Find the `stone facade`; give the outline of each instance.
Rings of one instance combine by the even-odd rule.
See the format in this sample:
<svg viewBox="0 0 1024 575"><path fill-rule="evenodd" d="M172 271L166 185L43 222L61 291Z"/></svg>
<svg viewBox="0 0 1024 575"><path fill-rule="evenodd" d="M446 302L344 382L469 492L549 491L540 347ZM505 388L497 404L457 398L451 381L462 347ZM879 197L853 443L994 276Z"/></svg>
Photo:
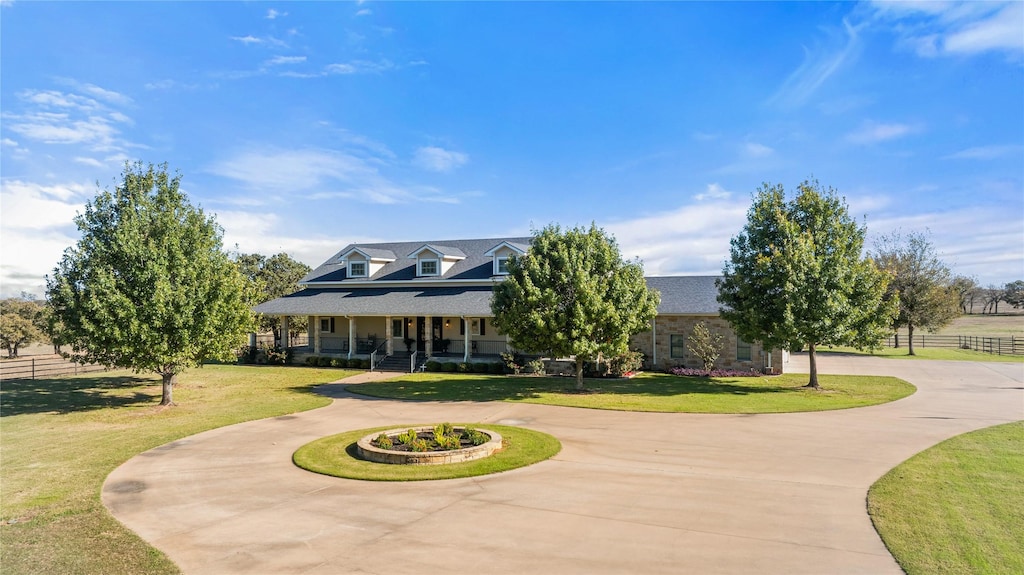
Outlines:
<svg viewBox="0 0 1024 575"><path fill-rule="evenodd" d="M749 345L749 359L738 359L738 337L726 320L717 315L671 315L663 314L657 316L654 323L654 329L632 336L630 348L641 351L645 356L645 368L666 371L675 367L702 368L704 364L688 348L694 327L698 322L704 322L710 332L723 335L723 346L720 356L715 365L717 369L754 370L781 374L788 359L788 354L781 350L771 350L770 355L759 343L754 342ZM677 343L673 347L673 339Z"/></svg>

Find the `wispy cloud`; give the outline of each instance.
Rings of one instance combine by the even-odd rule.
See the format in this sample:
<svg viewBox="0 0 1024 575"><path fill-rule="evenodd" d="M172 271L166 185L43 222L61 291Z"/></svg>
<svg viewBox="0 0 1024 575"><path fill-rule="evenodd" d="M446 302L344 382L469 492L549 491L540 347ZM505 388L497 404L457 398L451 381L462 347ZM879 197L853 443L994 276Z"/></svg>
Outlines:
<svg viewBox="0 0 1024 575"><path fill-rule="evenodd" d="M467 163L469 158L466 154L434 146L426 146L417 149L412 162L417 166L430 171L439 172L449 172Z"/></svg>
<svg viewBox="0 0 1024 575"><path fill-rule="evenodd" d="M192 83L184 83L169 79L164 79L144 84L144 88L147 90L171 90L190 91L199 89L201 85Z"/></svg>
<svg viewBox="0 0 1024 575"><path fill-rule="evenodd" d="M362 73L379 73L394 68L394 64L390 61L386 59L376 61L362 60L355 60L343 63L336 63L330 64L324 67L324 73L331 75L338 74L342 75Z"/></svg>
<svg viewBox="0 0 1024 575"><path fill-rule="evenodd" d="M789 75L779 88L767 101L768 105L792 109L801 107L808 102L819 88L845 65L849 64L858 56L860 49L860 42L857 28L844 19L842 34L834 34L830 46L811 49L805 47L804 59L801 65Z"/></svg>
<svg viewBox="0 0 1024 575"><path fill-rule="evenodd" d="M762 158L770 156L774 153L774 149L768 146L754 142L749 142L743 145L743 150L746 155L753 158Z"/></svg>
<svg viewBox="0 0 1024 575"><path fill-rule="evenodd" d="M268 66L289 65L302 63L307 60L307 56L276 56L264 62L264 64Z"/></svg>
<svg viewBox="0 0 1024 575"><path fill-rule="evenodd" d="M695 195L694 199L698 201L713 200L722 200L727 199L732 196L732 192L725 190L719 183L712 183L707 185L705 192Z"/></svg>
<svg viewBox="0 0 1024 575"><path fill-rule="evenodd" d="M999 2L876 2L871 3L879 20L891 23L893 31L898 35L900 44L908 47L922 57L932 57L956 55L967 56L989 52L1003 52L1018 58L1024 55L1024 3L1019 1Z"/></svg>
<svg viewBox="0 0 1024 575"><path fill-rule="evenodd" d="M917 127L902 123L881 123L870 121L865 121L862 126L853 132L847 134L846 140L852 143L859 144L872 144L900 138L921 130Z"/></svg>
<svg viewBox="0 0 1024 575"><path fill-rule="evenodd" d="M358 10L355 14L355 16L360 17L364 16L368 16L372 14L372 10L366 8Z"/></svg>
<svg viewBox="0 0 1024 575"><path fill-rule="evenodd" d="M265 18L269 20L273 20L280 17L284 17L289 14L286 12L281 12L272 8L267 11Z"/></svg>
<svg viewBox="0 0 1024 575"><path fill-rule="evenodd" d="M258 37L250 34L245 36L234 36L228 37L232 40L243 44L244 45L264 45L282 48L286 48L289 46L285 42L272 36L268 36Z"/></svg>
<svg viewBox="0 0 1024 575"><path fill-rule="evenodd" d="M993 145L974 147L969 148L944 156L943 159L984 160L991 160L1015 154L1019 156L1024 154L1024 146L1016 144L1010 145Z"/></svg>
<svg viewBox="0 0 1024 575"><path fill-rule="evenodd" d="M211 166L209 172L238 182L255 191L273 195L281 201L286 197L294 198L296 194L310 200L322 200L342 198L365 203L392 204L412 202L459 202L458 197L432 187L400 184L381 172L381 168L390 166L386 157L366 155L364 151L311 148L293 150L274 147L258 147L241 151Z"/></svg>

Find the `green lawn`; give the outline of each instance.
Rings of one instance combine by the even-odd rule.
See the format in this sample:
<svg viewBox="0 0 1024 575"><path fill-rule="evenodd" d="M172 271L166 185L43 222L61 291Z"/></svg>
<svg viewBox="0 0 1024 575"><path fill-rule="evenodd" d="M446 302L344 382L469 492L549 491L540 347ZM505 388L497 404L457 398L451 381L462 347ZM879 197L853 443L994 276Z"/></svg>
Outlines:
<svg viewBox="0 0 1024 575"><path fill-rule="evenodd" d="M789 374L771 377L743 377L727 378L681 377L658 373L643 373L632 379L609 379L587 380L586 384L591 393L581 394L569 392L575 381L569 378L541 377L514 377L466 374L445 374L425 373L377 382L347 386L351 392L378 397L442 401L516 401L573 407L634 411L707 413L773 413L815 411L850 408L889 402L912 394L916 390L911 384L893 377L819 375L821 390L804 388L808 376L804 374Z"/></svg>
<svg viewBox="0 0 1024 575"><path fill-rule="evenodd" d="M319 439L303 446L294 454L293 461L300 467L318 473L344 478L379 481L409 481L460 478L496 473L533 464L553 456L561 450L561 444L555 437L535 430L492 424L472 423L474 427L491 430L502 435L503 449L485 458L467 462L442 465L392 465L371 462L359 459L355 454L355 443L364 436L391 428L418 427L424 424L397 425L352 431Z"/></svg>
<svg viewBox="0 0 1024 575"><path fill-rule="evenodd" d="M863 351L845 347L841 347L818 349L819 354L833 352L875 356L896 359L925 360L946 360L992 362L1024 362L1024 356L999 355L970 350L947 348L921 347L915 344L915 356L908 355L908 349L905 345L900 348L891 348L885 347L872 351Z"/></svg>
<svg viewBox="0 0 1024 575"><path fill-rule="evenodd" d="M113 519L100 502L100 488L106 476L121 463L143 451L195 433L235 423L296 412L326 405L331 401L310 391L314 385L339 379L353 372L329 369L210 365L181 375L173 396L179 406L160 409L160 378L121 371L74 377L34 380L4 381L0 393L0 430L2 434L0 478L0 554L3 574L37 573L86 574L111 573L178 573L178 568L163 555Z"/></svg>
<svg viewBox="0 0 1024 575"><path fill-rule="evenodd" d="M952 438L917 455L892 470L871 487L868 497L868 509L877 530L899 564L909 575L939 573L948 574L989 574L1024 573L1024 421L979 430Z"/></svg>

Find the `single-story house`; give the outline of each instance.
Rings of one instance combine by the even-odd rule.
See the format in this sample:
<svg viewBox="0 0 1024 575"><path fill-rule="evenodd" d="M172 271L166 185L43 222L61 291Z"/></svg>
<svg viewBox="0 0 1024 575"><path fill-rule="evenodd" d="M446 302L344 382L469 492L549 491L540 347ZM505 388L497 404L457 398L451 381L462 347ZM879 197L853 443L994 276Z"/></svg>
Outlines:
<svg viewBox="0 0 1024 575"><path fill-rule="evenodd" d="M513 346L492 324L491 299L493 285L506 276L508 258L528 252L530 237L361 244L349 244L299 281L303 290L255 306L258 313L281 316L286 324L288 316L308 316L308 345L294 349L297 356L369 357L384 367L407 370L431 357L449 357L463 361L492 361ZM632 337L632 348L644 353L648 367L665 370L675 366L700 367L700 362L685 345L696 322L703 321L726 339L717 367L737 369L769 369L779 373L787 358L782 350L764 351L759 344L740 341L718 313L716 278L712 276L647 277L648 286L661 292L661 303L650 330ZM282 326L283 347L289 347L287 325Z"/></svg>

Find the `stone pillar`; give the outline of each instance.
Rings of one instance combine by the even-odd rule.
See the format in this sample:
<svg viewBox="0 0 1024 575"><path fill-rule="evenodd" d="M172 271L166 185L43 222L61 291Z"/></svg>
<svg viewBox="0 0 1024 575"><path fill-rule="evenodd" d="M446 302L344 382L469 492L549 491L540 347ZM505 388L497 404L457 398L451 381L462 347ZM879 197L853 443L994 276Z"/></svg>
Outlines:
<svg viewBox="0 0 1024 575"><path fill-rule="evenodd" d="M281 348L287 350L290 346L290 337L289 333L290 329L289 320L289 316L281 316Z"/></svg>
<svg viewBox="0 0 1024 575"><path fill-rule="evenodd" d="M392 325L392 316L385 316L385 334L386 344L385 349L386 355L392 355L394 352L394 343L393 341L394 337Z"/></svg>
<svg viewBox="0 0 1024 575"><path fill-rule="evenodd" d="M312 316L311 319L313 323L313 327L314 343L313 347L314 349L314 354L320 354L321 350L321 334L320 327L319 316Z"/></svg>
<svg viewBox="0 0 1024 575"><path fill-rule="evenodd" d="M425 356L430 358L433 354L433 316L426 316L425 319L426 334L425 349Z"/></svg>
<svg viewBox="0 0 1024 575"><path fill-rule="evenodd" d="M356 346L356 319L353 317L348 317L349 337L349 347L347 356L350 360L355 352Z"/></svg>

